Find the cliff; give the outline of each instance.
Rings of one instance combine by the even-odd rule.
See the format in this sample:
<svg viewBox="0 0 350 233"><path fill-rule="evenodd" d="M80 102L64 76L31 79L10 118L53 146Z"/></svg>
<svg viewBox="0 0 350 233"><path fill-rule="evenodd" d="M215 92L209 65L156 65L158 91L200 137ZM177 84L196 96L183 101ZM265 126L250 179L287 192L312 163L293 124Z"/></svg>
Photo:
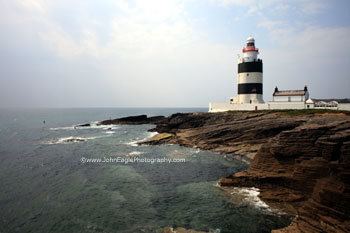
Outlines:
<svg viewBox="0 0 350 233"><path fill-rule="evenodd" d="M350 113L343 112L306 110L297 111L270 111L248 112L202 113L175 114L167 118L160 119L155 122L156 126L153 130L161 134L145 143L151 144L166 143L175 143L186 146L196 147L223 153L233 153L249 157L251 161L251 167L246 171L240 172L221 179L219 184L226 186L258 187L261 191L260 196L263 200L284 210L296 216L291 225L283 229L274 230L273 232L350 232L350 223L349 219L350 209Z"/></svg>

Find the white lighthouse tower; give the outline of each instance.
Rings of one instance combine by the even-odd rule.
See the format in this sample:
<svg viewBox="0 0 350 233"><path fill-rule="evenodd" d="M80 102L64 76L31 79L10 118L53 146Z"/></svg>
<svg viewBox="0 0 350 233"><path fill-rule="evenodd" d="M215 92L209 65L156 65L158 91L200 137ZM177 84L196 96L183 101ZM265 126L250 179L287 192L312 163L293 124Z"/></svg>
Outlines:
<svg viewBox="0 0 350 233"><path fill-rule="evenodd" d="M238 104L250 104L264 103L263 98L263 69L262 60L258 58L259 51L255 46L255 39L251 36L247 38L246 45L242 50L244 56L240 58L238 62L238 95L235 102Z"/></svg>
<svg viewBox="0 0 350 233"><path fill-rule="evenodd" d="M238 58L238 70L237 81L238 95L229 99L231 100L227 102L209 102L209 112L238 111L253 111L260 110L283 109L305 109L321 107L325 107L327 106L325 102L316 103L310 99L308 89L306 86L303 90L280 90L276 87L273 93L273 100L266 103L264 103L263 96L263 65L262 60L258 58L259 51L255 46L255 42L254 38L250 36L247 39L245 47L242 50L243 55ZM336 107L336 103L329 103L329 108Z"/></svg>

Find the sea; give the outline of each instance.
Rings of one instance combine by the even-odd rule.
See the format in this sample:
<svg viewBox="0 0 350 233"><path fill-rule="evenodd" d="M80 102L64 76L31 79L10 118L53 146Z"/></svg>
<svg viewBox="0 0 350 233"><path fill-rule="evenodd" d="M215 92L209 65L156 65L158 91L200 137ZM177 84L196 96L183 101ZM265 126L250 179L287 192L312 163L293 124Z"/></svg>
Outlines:
<svg viewBox="0 0 350 233"><path fill-rule="evenodd" d="M217 183L219 178L246 169L250 165L233 155L223 155L204 150L168 144L162 145L140 145L136 143L155 135L148 131L155 125L116 125L98 126L97 121L141 114L151 116L162 115L167 116L179 112L204 112L208 109L194 108L84 108L59 109L0 109L0 233L27 232L44 233L53 232L62 233L69 232L141 233L162 232L163 227L183 228L215 233L244 232L269 232L273 229L287 226L291 221L290 217L271 208L258 198L259 190L254 188L234 188L224 191ZM90 127L76 127L84 123L90 123Z"/></svg>

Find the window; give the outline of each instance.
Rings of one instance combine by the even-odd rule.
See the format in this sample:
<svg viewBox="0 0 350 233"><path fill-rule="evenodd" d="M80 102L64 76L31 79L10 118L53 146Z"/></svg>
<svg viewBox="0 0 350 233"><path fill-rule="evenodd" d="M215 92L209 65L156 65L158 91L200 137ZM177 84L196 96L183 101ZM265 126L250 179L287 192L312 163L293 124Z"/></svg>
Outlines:
<svg viewBox="0 0 350 233"><path fill-rule="evenodd" d="M291 102L291 97L289 95L288 100L288 102Z"/></svg>

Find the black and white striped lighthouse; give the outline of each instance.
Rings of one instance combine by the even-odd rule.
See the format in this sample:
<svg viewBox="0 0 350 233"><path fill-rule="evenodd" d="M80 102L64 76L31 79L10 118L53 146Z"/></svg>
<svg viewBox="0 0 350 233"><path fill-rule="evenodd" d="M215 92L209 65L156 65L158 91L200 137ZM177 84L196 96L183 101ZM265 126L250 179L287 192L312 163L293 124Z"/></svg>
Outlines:
<svg viewBox="0 0 350 233"><path fill-rule="evenodd" d="M242 49L243 55L239 60L238 65L238 95L236 100L238 104L257 103L264 103L263 98L263 67L262 60L258 58L259 51L255 46L255 39L251 36L247 38L246 46Z"/></svg>

